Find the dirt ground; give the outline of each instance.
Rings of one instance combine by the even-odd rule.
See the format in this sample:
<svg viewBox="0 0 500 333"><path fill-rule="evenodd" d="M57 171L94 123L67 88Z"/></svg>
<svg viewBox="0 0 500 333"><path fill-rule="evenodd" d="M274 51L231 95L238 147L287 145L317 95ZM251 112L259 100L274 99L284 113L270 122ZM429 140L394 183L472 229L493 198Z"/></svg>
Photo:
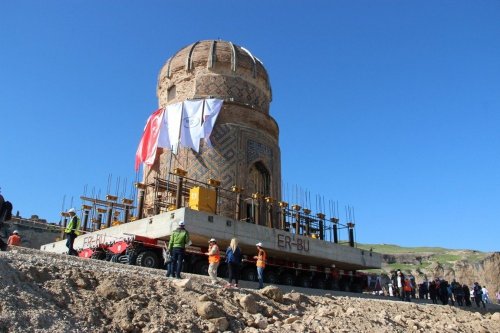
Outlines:
<svg viewBox="0 0 500 333"><path fill-rule="evenodd" d="M486 310L468 309L446 306L333 296L325 291L324 296L312 296L294 292L283 293L278 287L269 286L261 290L241 289L228 289L221 286L211 286L207 277L187 274L180 280L165 278L164 271L47 253L30 249L15 249L8 252L0 252L0 332L248 332L500 332L500 313L497 306Z"/></svg>

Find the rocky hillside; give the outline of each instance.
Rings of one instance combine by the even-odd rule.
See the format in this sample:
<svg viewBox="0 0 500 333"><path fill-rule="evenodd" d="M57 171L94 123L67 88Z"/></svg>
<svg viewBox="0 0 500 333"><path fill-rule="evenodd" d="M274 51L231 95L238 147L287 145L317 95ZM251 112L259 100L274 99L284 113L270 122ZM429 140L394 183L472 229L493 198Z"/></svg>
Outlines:
<svg viewBox="0 0 500 333"><path fill-rule="evenodd" d="M215 332L219 331L246 332L460 332L500 332L500 312L495 312L493 305L488 311L474 308L460 309L455 307L333 296L327 293L321 296L309 296L295 292L283 293L278 287L268 286L260 291L245 289L228 289L221 286L212 286L208 283L208 277L185 274L182 280L165 278L163 271L47 253L29 249L18 249L8 252L0 252L0 332Z"/></svg>
<svg viewBox="0 0 500 333"><path fill-rule="evenodd" d="M401 269L404 272L411 273L417 278L417 282L422 282L424 279L443 278L449 281L455 279L460 282L470 285L477 281L482 285L486 285L492 295L500 289L500 252L487 253L469 250L453 250L441 248L423 247L402 247L395 245L381 244L383 245L369 244L364 244L359 246L361 248L378 252L383 254L383 263L382 270L377 272L387 274L397 269Z"/></svg>

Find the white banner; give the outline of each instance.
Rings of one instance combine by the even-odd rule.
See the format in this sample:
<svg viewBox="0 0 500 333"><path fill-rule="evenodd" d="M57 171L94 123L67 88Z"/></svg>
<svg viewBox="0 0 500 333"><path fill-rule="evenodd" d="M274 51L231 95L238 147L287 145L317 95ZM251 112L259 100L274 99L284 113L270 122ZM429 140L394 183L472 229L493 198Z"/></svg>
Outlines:
<svg viewBox="0 0 500 333"><path fill-rule="evenodd" d="M218 99L206 99L205 102L204 116L203 129L203 134L202 139L203 137L208 147L212 147L210 139L211 134L220 111L222 106L223 101Z"/></svg>
<svg viewBox="0 0 500 333"><path fill-rule="evenodd" d="M166 132L161 134L169 139L165 141L166 145L160 147L164 147L172 150L175 155L178 148L180 135L183 103L179 102L180 103L172 104L167 106L164 118L165 122L164 131Z"/></svg>
<svg viewBox="0 0 500 333"><path fill-rule="evenodd" d="M195 100L193 101L185 101L183 107L181 130L180 142L181 146L192 148L194 151L199 152L200 139L201 139L203 134L202 119L204 104L204 100Z"/></svg>

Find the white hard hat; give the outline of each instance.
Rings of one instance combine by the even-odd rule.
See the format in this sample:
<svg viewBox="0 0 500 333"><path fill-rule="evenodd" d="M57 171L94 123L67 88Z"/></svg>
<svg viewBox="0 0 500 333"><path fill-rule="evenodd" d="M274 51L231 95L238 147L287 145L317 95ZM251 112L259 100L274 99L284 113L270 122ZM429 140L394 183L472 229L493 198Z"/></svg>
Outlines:
<svg viewBox="0 0 500 333"><path fill-rule="evenodd" d="M260 242L255 245L258 247L262 247L262 243Z"/></svg>
<svg viewBox="0 0 500 333"><path fill-rule="evenodd" d="M75 208L71 208L66 212L71 213L75 213L76 212Z"/></svg>
<svg viewBox="0 0 500 333"><path fill-rule="evenodd" d="M211 238L209 241L209 243L212 242L216 242L216 239L215 238Z"/></svg>
<svg viewBox="0 0 500 333"><path fill-rule="evenodd" d="M178 224L178 226L184 226L185 224L185 222L184 221L180 221Z"/></svg>
<svg viewBox="0 0 500 333"><path fill-rule="evenodd" d="M19 231L15 230L14 229L13 234L18 234L18 232Z"/></svg>

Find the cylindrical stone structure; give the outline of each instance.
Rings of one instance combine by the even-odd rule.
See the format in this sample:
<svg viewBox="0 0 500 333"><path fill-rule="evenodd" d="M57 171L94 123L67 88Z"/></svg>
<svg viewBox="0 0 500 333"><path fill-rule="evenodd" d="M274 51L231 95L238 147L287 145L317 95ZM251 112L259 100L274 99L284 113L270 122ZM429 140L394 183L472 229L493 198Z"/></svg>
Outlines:
<svg viewBox="0 0 500 333"><path fill-rule="evenodd" d="M220 180L222 189L229 189L234 185L243 189L240 211L241 220L248 218L251 212L251 202L245 199L256 193L279 200L281 196L281 163L279 143L279 126L269 113L269 109L272 95L268 74L261 61L244 48L227 41L215 40L205 40L188 45L169 58L159 73L157 91L160 107L192 99L215 98L225 100L210 138L213 148L208 147L202 140L199 154L188 148L179 149L178 155L173 155L169 149L159 149L155 163L150 167L144 166L143 183L154 184L154 177L167 180L169 171L179 168L187 171L187 177L204 182L209 178ZM231 201L223 198L219 200L219 214L233 218L235 214L236 193L221 192L222 196L235 196ZM147 191L145 211L147 215L152 215L154 198L151 191ZM265 216L265 205L261 205L263 210L260 215ZM261 224L265 224L265 219L261 219ZM279 225L275 218L273 224Z"/></svg>

